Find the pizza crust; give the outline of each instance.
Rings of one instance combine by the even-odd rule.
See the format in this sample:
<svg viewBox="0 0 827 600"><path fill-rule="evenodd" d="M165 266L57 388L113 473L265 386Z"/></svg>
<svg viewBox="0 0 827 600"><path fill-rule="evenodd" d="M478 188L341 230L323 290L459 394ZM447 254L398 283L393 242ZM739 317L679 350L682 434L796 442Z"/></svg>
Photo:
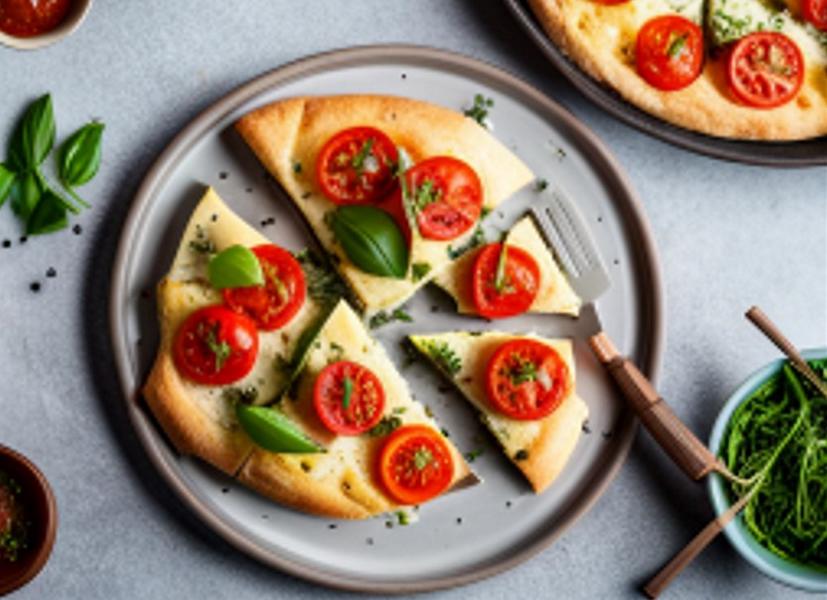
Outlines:
<svg viewBox="0 0 827 600"><path fill-rule="evenodd" d="M674 92L666 92L655 89L638 76L634 63L634 46L637 32L650 15L636 9L637 0L619 5L609 6L586 0L529 0L529 4L550 38L590 76L614 89L629 102L654 115L682 127L714 136L745 139L785 141L816 137L827 133L827 74L823 68L812 66L808 69L803 86L797 98L782 106L767 111L738 104L728 93L722 59L706 59L703 74L688 87ZM663 3L663 14L674 12L667 3Z"/></svg>
<svg viewBox="0 0 827 600"><path fill-rule="evenodd" d="M453 156L465 161L476 171L482 184L484 207L492 209L533 179L533 174L521 161L475 121L455 111L421 101L398 97L370 95L346 95L340 96L290 98L262 107L242 117L236 124L237 130L271 174L277 179L303 214L326 250L338 258L338 268L364 308L370 312L394 308L406 300L450 262L447 251L449 246L459 247L471 237L473 230L449 242L419 239L414 241L410 263L429 263L431 271L418 281L380 277L366 273L351 264L325 223L325 215L336 206L323 195L316 184L315 171L316 157L322 147L333 135L346 128L366 125L381 129L398 145L406 150L413 162L436 156Z"/></svg>

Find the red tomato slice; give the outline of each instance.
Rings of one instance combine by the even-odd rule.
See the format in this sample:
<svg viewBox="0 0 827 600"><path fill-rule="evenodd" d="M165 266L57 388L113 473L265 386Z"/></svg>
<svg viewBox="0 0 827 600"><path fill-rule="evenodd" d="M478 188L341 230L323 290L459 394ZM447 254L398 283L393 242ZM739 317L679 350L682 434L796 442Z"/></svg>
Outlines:
<svg viewBox="0 0 827 600"><path fill-rule="evenodd" d="M827 31L827 0L803 0L802 5L802 11L804 18L821 31Z"/></svg>
<svg viewBox="0 0 827 600"><path fill-rule="evenodd" d="M794 98L802 86L804 77L804 58L796 43L784 34L776 32L757 32L748 35L736 42L727 59L727 77L730 88L735 96L744 103L755 108L772 108L785 104Z"/></svg>
<svg viewBox="0 0 827 600"><path fill-rule="evenodd" d="M545 417L556 409L568 393L571 385L568 367L560 355L552 348L536 340L523 338L505 342L497 349L487 365L486 378L487 396L492 407L508 417L520 420L535 420Z"/></svg>
<svg viewBox="0 0 827 600"><path fill-rule="evenodd" d="M223 298L226 305L234 311L250 317L261 330L270 331L280 328L289 322L301 308L306 298L306 285L302 267L289 251L271 244L251 248L261 264L265 285L241 288L228 288L223 290Z"/></svg>
<svg viewBox="0 0 827 600"><path fill-rule="evenodd" d="M374 202L385 196L396 183L394 170L398 160L398 152L392 140L380 130L372 127L355 127L341 131L327 141L320 151L316 161L316 179L322 191L330 200L339 205Z"/></svg>
<svg viewBox="0 0 827 600"><path fill-rule="evenodd" d="M382 448L379 459L379 471L380 479L389 495L400 504L409 505L420 504L437 496L447 489L453 480L454 466L450 450L442 435L433 429L424 425L410 425L400 427L391 434Z"/></svg>
<svg viewBox="0 0 827 600"><path fill-rule="evenodd" d="M482 186L476 173L468 164L456 158L443 156L426 159L406 171L406 181L410 198L417 216L417 223L421 234L424 238L438 240L451 240L461 235L470 229L480 217L483 200Z"/></svg>
<svg viewBox="0 0 827 600"><path fill-rule="evenodd" d="M209 385L227 385L239 380L248 374L254 365L258 351L258 336L254 322L245 316L234 312L222 306L215 305L199 309L189 316L178 329L173 344L173 357L177 368L185 377L197 383Z"/></svg>
<svg viewBox="0 0 827 600"><path fill-rule="evenodd" d="M330 364L321 371L315 381L313 394L315 410L320 419L327 429L334 433L345 435L357 435L370 429L380 421L384 410L385 396L383 387L377 376L369 369L357 363L349 361L339 361Z"/></svg>
<svg viewBox="0 0 827 600"><path fill-rule="evenodd" d="M512 316L527 312L539 292L540 276L539 266L533 257L522 249L514 246L507 246L503 284L498 291L496 284L497 273L503 248L501 243L492 243L479 250L475 259L472 274L473 301L476 311L482 316L489 318L499 318Z"/></svg>
<svg viewBox="0 0 827 600"><path fill-rule="evenodd" d="M691 84L701 74L704 56L703 32L700 27L686 18L676 15L665 15L651 19L645 23L638 33L636 43L636 66L638 74L651 85L659 90L670 91L681 89Z"/></svg>

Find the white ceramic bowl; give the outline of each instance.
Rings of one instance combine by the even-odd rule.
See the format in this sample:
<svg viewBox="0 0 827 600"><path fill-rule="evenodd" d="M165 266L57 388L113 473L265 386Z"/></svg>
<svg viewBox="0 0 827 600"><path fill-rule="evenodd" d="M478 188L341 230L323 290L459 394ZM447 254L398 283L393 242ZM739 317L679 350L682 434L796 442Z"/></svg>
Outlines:
<svg viewBox="0 0 827 600"><path fill-rule="evenodd" d="M16 37L0 31L0 44L20 50L35 50L55 43L74 32L84 20L92 5L93 0L73 0L72 6L62 23L52 30L38 36L26 37Z"/></svg>

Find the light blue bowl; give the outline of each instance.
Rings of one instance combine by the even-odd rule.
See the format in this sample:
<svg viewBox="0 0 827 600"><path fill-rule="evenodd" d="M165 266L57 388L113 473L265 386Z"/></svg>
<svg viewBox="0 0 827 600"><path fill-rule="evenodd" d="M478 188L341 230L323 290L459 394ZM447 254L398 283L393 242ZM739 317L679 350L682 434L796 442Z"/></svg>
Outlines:
<svg viewBox="0 0 827 600"><path fill-rule="evenodd" d="M780 582L793 587L812 592L827 592L827 572L788 561L777 556L759 544L750 533L739 516L727 525L724 532L729 541L741 555L753 566L766 575ZM712 451L717 454L728 423L733 413L740 404L748 398L771 376L779 371L786 360L780 359L769 364L752 374L729 398L717 418L711 434L709 446ZM724 513L729 508L729 500L725 491L724 478L714 473L708 480L708 489L716 515ZM802 352L803 357L809 360L827 357L827 347Z"/></svg>

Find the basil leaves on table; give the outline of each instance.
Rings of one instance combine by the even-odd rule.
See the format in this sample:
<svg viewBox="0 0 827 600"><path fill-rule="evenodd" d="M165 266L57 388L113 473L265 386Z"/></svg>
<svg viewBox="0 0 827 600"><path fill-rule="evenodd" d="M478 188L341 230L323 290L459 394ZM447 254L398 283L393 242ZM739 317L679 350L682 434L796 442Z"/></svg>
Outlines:
<svg viewBox="0 0 827 600"><path fill-rule="evenodd" d="M45 234L63 229L68 226L67 212L79 213L80 209L55 190L41 171L41 167L54 147L56 136L56 127L51 96L46 94L35 101L28 107L9 141L6 163L0 164L0 207L10 198L12 210L25 224L26 235ZM73 188L89 182L97 173L101 160L103 124L92 121L70 136L63 145L60 151L58 170L61 182L76 204L87 209L89 205L76 194Z"/></svg>
<svg viewBox="0 0 827 600"><path fill-rule="evenodd" d="M371 206L361 205L339 206L333 213L330 223L334 234L349 259L359 268L368 273L386 277L405 278L408 268L408 249L404 236L393 218L383 210Z"/></svg>
<svg viewBox="0 0 827 600"><path fill-rule="evenodd" d="M224 250L212 258L208 265L208 277L211 285L217 289L257 286L265 284L260 262L254 253L247 247L240 245L234 245Z"/></svg>

